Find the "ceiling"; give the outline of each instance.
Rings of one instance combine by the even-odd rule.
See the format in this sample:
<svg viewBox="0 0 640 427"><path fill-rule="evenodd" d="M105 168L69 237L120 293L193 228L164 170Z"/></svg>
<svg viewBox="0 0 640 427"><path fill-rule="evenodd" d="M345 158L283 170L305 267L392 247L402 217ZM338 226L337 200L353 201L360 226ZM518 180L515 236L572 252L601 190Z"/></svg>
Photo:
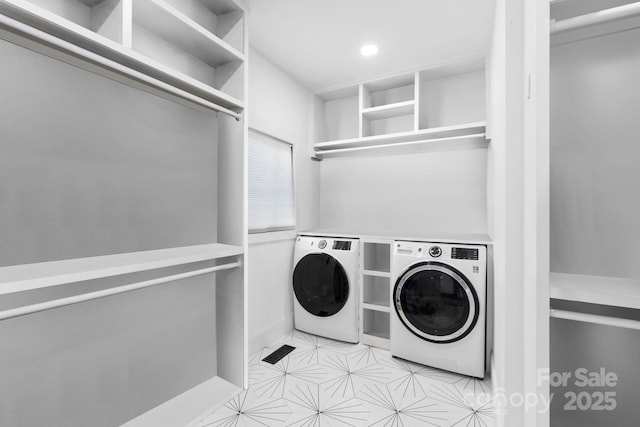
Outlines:
<svg viewBox="0 0 640 427"><path fill-rule="evenodd" d="M416 69L432 64L472 56L485 55L489 48L494 12L494 0L247 0L249 11L250 45L311 90L315 91L377 77ZM379 45L379 53L371 57L362 57L359 52L361 46L367 42Z"/></svg>

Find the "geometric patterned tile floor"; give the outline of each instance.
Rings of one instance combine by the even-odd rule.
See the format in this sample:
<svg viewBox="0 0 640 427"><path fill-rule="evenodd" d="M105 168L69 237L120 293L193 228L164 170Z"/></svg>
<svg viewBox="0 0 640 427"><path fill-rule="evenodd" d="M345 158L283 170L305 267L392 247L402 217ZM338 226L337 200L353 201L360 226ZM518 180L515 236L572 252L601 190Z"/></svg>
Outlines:
<svg viewBox="0 0 640 427"><path fill-rule="evenodd" d="M436 426L441 427L489 427L494 425L494 412L489 379L480 380L432 368L391 357L388 351L359 344L350 344L326 339L297 331L293 331L252 357L249 363L249 388L212 413L193 423L192 427L252 427L256 426L327 427L349 426L402 427ZM284 343L297 348L274 366L261 360Z"/></svg>

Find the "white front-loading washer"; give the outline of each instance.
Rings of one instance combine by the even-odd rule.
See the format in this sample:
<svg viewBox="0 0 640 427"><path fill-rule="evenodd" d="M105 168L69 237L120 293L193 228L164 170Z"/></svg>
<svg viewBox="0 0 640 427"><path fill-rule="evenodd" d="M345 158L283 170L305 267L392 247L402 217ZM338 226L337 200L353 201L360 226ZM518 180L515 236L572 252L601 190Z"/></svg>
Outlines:
<svg viewBox="0 0 640 427"><path fill-rule="evenodd" d="M296 329L327 338L354 343L358 342L359 337L358 322L358 296L359 240L335 237L321 237L301 235L297 239L294 252L293 286L294 298L294 324Z"/></svg>
<svg viewBox="0 0 640 427"><path fill-rule="evenodd" d="M429 366L484 379L485 372L487 263L486 247L481 245L448 244L401 241L395 241L393 250L392 277L394 285L391 294L391 313L390 352L394 356Z"/></svg>

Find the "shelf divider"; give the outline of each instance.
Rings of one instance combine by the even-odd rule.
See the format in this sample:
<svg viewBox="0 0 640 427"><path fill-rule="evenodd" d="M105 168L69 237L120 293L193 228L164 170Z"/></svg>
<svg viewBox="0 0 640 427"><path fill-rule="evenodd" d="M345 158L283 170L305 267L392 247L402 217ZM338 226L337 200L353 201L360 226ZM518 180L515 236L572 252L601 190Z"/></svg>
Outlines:
<svg viewBox="0 0 640 427"><path fill-rule="evenodd" d="M371 310L376 311L387 313L390 313L390 308L388 305L384 305L384 302L380 301L382 302L364 302L363 305L363 309Z"/></svg>
<svg viewBox="0 0 640 427"><path fill-rule="evenodd" d="M390 278L390 272L386 271L368 270L363 270L362 273L367 276L373 276L377 277Z"/></svg>
<svg viewBox="0 0 640 427"><path fill-rule="evenodd" d="M413 114L414 112L415 100L409 100L411 101L406 101L374 107L365 108L361 111L364 117L369 120L376 120L401 116Z"/></svg>

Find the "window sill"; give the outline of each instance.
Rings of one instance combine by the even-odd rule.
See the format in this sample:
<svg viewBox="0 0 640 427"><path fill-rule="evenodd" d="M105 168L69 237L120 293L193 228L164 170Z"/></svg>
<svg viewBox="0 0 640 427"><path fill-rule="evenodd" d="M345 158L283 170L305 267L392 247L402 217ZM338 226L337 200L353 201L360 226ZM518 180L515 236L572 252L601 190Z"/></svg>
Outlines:
<svg viewBox="0 0 640 427"><path fill-rule="evenodd" d="M253 233L248 235L248 242L249 246L268 243L271 243L288 240L294 240L297 236L297 232L294 228L290 230L286 230L269 232L259 233Z"/></svg>

